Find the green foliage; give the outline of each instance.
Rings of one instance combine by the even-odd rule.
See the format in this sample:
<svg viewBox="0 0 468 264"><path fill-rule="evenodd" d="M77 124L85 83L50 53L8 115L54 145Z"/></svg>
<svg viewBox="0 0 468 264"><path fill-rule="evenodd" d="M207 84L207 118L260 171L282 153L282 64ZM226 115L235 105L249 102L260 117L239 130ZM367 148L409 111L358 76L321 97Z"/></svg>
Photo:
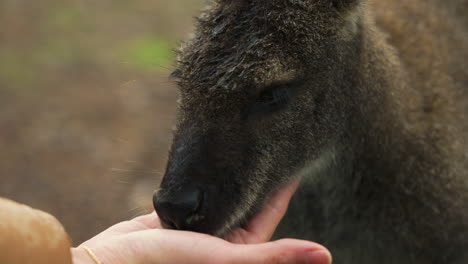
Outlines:
<svg viewBox="0 0 468 264"><path fill-rule="evenodd" d="M56 86L50 84L53 80L71 78L70 82L74 81L74 72L79 71L81 67L95 67L101 71L122 72L132 75L136 73L149 74L166 74L174 59L173 49L177 46L173 39L178 39L186 26L180 26L179 12L184 14L187 3L182 1L172 3L169 7L174 7L169 13L155 16L154 13L168 9L166 2L139 0L135 2L109 0L85 3L78 1L43 0L44 2L24 6L18 8L14 5L9 6L5 13L6 35L0 35L8 40L0 43L0 88L16 94L29 93Z"/></svg>
<svg viewBox="0 0 468 264"><path fill-rule="evenodd" d="M13 89L16 93L20 92L18 89L22 91L32 86L39 77L38 71L29 60L27 56L23 56L17 55L7 51L2 51L4 52L0 52L0 57L2 58L0 61L0 79L1 81L10 85L0 87L1 90L5 90L6 88Z"/></svg>
<svg viewBox="0 0 468 264"><path fill-rule="evenodd" d="M165 39L151 38L145 38L133 42L128 45L123 53L124 55L124 59L130 67L134 67L138 70L151 70L151 71L163 69L168 67L173 62L174 58L174 53L172 50L175 44Z"/></svg>
<svg viewBox="0 0 468 264"><path fill-rule="evenodd" d="M51 8L47 23L43 26L48 29L60 30L62 31L79 30L85 25L87 20L83 18L83 13L79 9L76 4L70 3L61 3L56 6Z"/></svg>

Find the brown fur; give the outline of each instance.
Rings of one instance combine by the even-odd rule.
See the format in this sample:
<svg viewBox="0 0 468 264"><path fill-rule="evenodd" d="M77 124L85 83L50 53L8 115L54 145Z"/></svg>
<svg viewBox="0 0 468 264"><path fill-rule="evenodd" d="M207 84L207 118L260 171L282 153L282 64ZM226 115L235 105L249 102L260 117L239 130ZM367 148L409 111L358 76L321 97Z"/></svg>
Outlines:
<svg viewBox="0 0 468 264"><path fill-rule="evenodd" d="M158 196L169 198L184 185L198 185L211 187L209 199L217 201L193 230L219 235L244 222L261 206L268 194L297 175L303 176L304 180L277 235L310 239L323 243L331 249L336 263L467 263L468 256L464 253L468 247L468 123L466 119L468 110L468 1L414 0L340 0L258 0L230 1L216 1L200 18L193 39L185 44L179 55L179 68L176 72L181 90L177 130L166 173ZM294 92L285 108L266 114L251 112L260 93L272 87L284 86Z"/></svg>

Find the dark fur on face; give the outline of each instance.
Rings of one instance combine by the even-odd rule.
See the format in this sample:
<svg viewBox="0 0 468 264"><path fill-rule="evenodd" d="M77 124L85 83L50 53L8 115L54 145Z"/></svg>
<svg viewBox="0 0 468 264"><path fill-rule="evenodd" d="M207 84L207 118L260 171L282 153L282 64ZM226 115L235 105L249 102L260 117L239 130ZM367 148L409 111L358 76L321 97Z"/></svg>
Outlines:
<svg viewBox="0 0 468 264"><path fill-rule="evenodd" d="M177 127L166 173L157 198L170 200L188 187L202 190L198 212L181 228L222 236L229 230L242 224L260 208L272 192L296 177L303 177L303 184L293 200L287 217L278 231L279 236L292 236L320 241L330 248L337 263L465 263L464 252L468 246L468 199L467 195L468 123L465 116L468 112L468 20L462 15L468 13L468 0L459 0L444 4L435 0L387 0L375 1L341 0L220 0L213 3L199 18L193 38L181 47L175 73L180 89L180 98Z"/></svg>

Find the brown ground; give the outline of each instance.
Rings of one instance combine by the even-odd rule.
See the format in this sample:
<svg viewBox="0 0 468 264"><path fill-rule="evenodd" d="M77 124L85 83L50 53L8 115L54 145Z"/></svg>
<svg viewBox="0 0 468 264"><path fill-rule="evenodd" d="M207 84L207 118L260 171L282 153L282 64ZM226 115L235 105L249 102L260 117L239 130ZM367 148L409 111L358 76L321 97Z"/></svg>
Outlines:
<svg viewBox="0 0 468 264"><path fill-rule="evenodd" d="M0 145L2 150L0 158L0 195L52 213L64 224L76 244L114 223L150 210L152 194L164 169L174 111L176 90L166 77L172 65L164 61L151 65L133 65L122 56L134 40L159 39L172 43L184 38L191 28L191 17L200 7L201 0L152 1L148 0L121 1L105 0L96 1L84 0L43 0L39 1L17 0L0 0Z"/></svg>

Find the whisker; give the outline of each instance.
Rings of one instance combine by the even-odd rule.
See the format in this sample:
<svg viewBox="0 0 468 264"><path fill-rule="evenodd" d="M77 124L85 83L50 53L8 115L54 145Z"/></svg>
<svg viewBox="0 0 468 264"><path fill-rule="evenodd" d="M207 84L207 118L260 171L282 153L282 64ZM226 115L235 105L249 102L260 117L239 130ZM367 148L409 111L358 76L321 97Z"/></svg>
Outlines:
<svg viewBox="0 0 468 264"><path fill-rule="evenodd" d="M128 169L114 168L110 168L110 171L117 172L124 172L124 173L128 172L132 172L132 171Z"/></svg>
<svg viewBox="0 0 468 264"><path fill-rule="evenodd" d="M133 208L130 208L128 211L132 218L137 217L139 215L139 211L143 210L142 209L141 206L137 206Z"/></svg>
<svg viewBox="0 0 468 264"><path fill-rule="evenodd" d="M117 180L114 182L121 184L130 184L130 182L122 180Z"/></svg>
<svg viewBox="0 0 468 264"><path fill-rule="evenodd" d="M112 140L124 143L132 143L128 140L123 138L113 138L115 139L110 139Z"/></svg>
<svg viewBox="0 0 468 264"><path fill-rule="evenodd" d="M138 170L132 169L112 168L110 168L110 171L122 173L129 173L146 174L151 174L162 175L162 172L157 170L147 171Z"/></svg>
<svg viewBox="0 0 468 264"><path fill-rule="evenodd" d="M138 216L150 213L152 210L144 208L145 207L140 206L136 206L136 207L129 209L128 213L129 212L132 218L134 218Z"/></svg>

